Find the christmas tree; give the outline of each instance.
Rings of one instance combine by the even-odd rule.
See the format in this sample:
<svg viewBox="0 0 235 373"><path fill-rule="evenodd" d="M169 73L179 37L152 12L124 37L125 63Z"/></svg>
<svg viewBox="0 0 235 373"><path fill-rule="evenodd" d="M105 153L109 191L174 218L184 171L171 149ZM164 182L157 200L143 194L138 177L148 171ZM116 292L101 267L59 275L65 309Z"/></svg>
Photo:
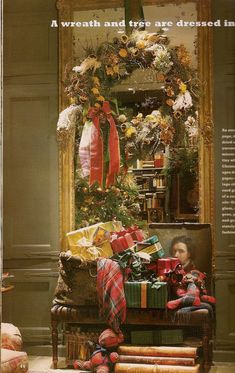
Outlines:
<svg viewBox="0 0 235 373"><path fill-rule="evenodd" d="M75 195L76 207L75 209L76 213L75 220L76 228L94 224L101 221L117 220L122 222L123 226L129 226L133 224L141 225L139 218L140 207L138 201L138 188L133 178L130 174L125 174L123 173L118 176L116 184L109 187L110 188L103 189L96 183L89 187L89 177L85 178L77 171L75 183Z"/></svg>

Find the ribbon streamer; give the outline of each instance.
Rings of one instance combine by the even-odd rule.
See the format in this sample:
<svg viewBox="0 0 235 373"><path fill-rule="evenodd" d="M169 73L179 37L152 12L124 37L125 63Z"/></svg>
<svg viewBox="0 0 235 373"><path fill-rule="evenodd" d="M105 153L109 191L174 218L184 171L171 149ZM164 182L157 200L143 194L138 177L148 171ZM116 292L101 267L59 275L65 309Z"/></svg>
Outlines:
<svg viewBox="0 0 235 373"><path fill-rule="evenodd" d="M103 186L103 141L100 126L100 118L106 118L110 126L110 131L108 143L109 155L109 168L108 173L106 179L106 187L108 187L114 183L116 175L120 172L120 159L119 138L115 122L111 113L110 105L108 101L104 101L103 106L99 108L93 107L89 109L88 115L92 120L93 124L91 134L90 159L90 185L96 182L101 186Z"/></svg>

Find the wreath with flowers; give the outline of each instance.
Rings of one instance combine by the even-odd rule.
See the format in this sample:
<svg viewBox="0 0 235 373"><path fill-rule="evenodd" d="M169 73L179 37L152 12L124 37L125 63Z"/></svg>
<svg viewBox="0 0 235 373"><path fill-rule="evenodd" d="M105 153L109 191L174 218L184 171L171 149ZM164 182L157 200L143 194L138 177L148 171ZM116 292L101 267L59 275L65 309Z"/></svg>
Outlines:
<svg viewBox="0 0 235 373"><path fill-rule="evenodd" d="M82 118L79 122L77 134L77 144L80 150L81 167L85 176L90 175L90 185L95 182L99 184L108 186L115 183L115 179L120 171L120 164L126 168L137 158L151 158L159 145L180 144L187 145L191 138L195 138L198 134L197 112L199 87L196 71L191 65L191 56L183 45L171 47L168 38L163 32L151 33L143 31L134 30L130 36L124 35L117 37L111 42L104 42L95 50L89 49L86 56L80 64L70 69L66 68L65 93L81 108ZM156 83L161 83L161 103L147 115L140 113L128 115L123 108L119 108L114 99L112 88L117 84L129 77L133 71L139 69L152 69L155 74Z"/></svg>

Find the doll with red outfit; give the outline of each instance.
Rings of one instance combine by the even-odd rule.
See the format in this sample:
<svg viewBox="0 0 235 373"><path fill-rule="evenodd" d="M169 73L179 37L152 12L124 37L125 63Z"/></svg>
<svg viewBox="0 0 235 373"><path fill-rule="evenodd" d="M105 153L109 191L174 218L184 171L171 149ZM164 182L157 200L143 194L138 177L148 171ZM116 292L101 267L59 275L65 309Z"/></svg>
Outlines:
<svg viewBox="0 0 235 373"><path fill-rule="evenodd" d="M176 299L172 300L167 303L167 308L172 310L181 308L190 307L198 307L203 308L203 303L215 304L215 298L207 295L207 292L205 286L205 281L206 275L196 269L193 261L195 257L195 247L190 237L184 236L178 236L173 239L171 245L170 252L174 257L178 259L182 267L182 279L180 282L176 282L173 287Z"/></svg>

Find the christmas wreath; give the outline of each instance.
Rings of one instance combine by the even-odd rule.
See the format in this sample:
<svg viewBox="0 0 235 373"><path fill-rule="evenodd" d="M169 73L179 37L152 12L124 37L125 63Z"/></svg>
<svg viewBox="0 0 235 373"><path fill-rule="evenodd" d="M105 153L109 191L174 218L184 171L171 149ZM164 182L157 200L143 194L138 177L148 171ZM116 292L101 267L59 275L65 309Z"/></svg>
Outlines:
<svg viewBox="0 0 235 373"><path fill-rule="evenodd" d="M90 187L95 185L104 190L117 183L120 170L126 170L137 158L144 159L151 159L160 144L169 145L188 144L191 139L196 137L198 133L197 112L199 87L196 70L192 68L191 58L184 45L176 46L170 46L168 37L161 32L153 33L135 30L129 36L123 35L119 38L102 43L96 50L88 48L86 57L76 66L66 68L65 91L73 104L67 110L66 114L69 118L73 118L73 112L79 113L76 117L76 145L79 158L81 172L79 176L85 177ZM136 69L151 69L154 73L156 83L160 83L161 101L147 116L140 112L132 113L118 106L112 88L130 76ZM71 120L67 120L68 126L62 118L58 124L58 131L66 131L71 124Z"/></svg>

